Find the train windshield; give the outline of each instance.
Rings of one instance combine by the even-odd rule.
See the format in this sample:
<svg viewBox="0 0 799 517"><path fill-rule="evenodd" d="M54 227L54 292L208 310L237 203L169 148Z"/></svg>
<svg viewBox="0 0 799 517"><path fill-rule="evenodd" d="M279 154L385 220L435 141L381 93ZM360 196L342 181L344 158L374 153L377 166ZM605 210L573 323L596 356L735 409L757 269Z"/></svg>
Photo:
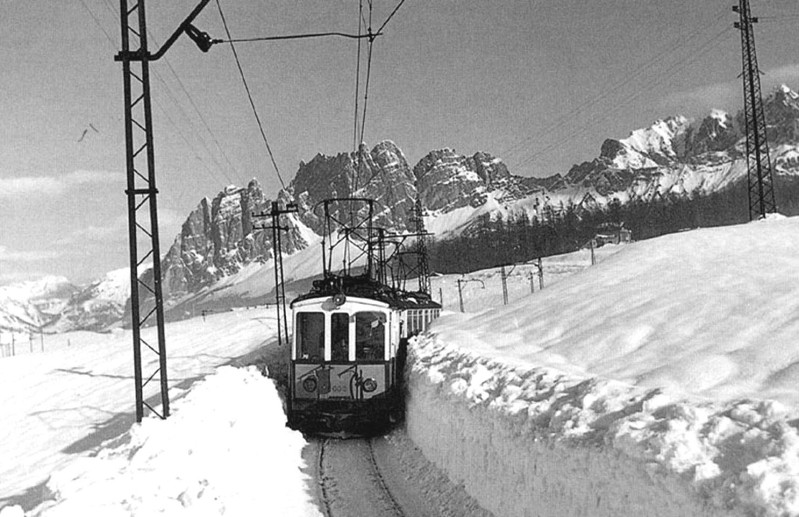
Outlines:
<svg viewBox="0 0 799 517"><path fill-rule="evenodd" d="M385 314L378 312L359 312L355 314L356 339L355 343L356 353L356 360L383 360L385 347L385 326L386 318Z"/></svg>
<svg viewBox="0 0 799 517"><path fill-rule="evenodd" d="M331 361L349 361L349 313L333 313L331 316Z"/></svg>
<svg viewBox="0 0 799 517"><path fill-rule="evenodd" d="M304 312L297 314L297 346L298 358L318 361L324 359L324 346L325 330L324 313L318 312Z"/></svg>

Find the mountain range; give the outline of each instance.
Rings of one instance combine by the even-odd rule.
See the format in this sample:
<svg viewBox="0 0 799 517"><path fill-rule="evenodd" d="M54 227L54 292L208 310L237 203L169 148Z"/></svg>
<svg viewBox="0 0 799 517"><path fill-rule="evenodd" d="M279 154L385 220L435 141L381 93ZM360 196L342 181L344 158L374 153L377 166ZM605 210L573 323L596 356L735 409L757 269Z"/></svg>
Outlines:
<svg viewBox="0 0 799 517"><path fill-rule="evenodd" d="M463 155L450 148L432 150L412 167L399 147L390 141L333 156L318 154L308 162L301 162L292 182L276 196L279 203L296 202L299 212L283 217L288 229L282 240L289 276L294 262L319 260L318 248L324 221L321 203L326 198L361 197L375 200L375 225L402 232L413 228L414 202L421 201L426 228L440 238L458 235L476 225L484 216L505 218L523 212L540 220L570 204L583 209L604 205L614 199L624 203L635 200L648 201L655 196L716 193L746 180L745 145L742 113L733 115L714 109L706 117L696 120L677 115L656 121L648 127L632 131L627 138L604 140L595 159L575 165L566 173L540 178L513 175L501 159L485 152ZM246 187L228 186L212 198L203 198L188 217L162 261L164 295L168 316L177 319L200 309L265 302L271 289L271 231L254 228L268 219L257 216L268 210L273 200L267 198L255 178ZM127 271L119 270L87 286L77 287L62 278L49 278L38 282L0 288L0 329L59 331L71 329L101 330L121 323L129 291ZM799 177L799 94L784 85L763 99L775 179Z"/></svg>

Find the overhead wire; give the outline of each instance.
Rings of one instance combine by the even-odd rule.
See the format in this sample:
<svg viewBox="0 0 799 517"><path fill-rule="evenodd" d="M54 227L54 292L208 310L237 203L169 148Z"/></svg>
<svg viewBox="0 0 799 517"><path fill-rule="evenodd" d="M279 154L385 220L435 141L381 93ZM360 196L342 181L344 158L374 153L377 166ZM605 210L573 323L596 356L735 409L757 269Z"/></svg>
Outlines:
<svg viewBox="0 0 799 517"><path fill-rule="evenodd" d="M680 68L693 63L713 49L715 45L721 41L721 37L725 35L732 30L732 26L727 26L712 37L704 42L688 59L674 63L670 67L663 69L660 75L668 75ZM564 145L564 142L560 141L551 144L528 156L519 162L520 166L528 165L537 159ZM590 124L584 124L578 129L571 134L574 136L582 135L597 125L597 122ZM641 87L632 95L625 100L629 102L634 100L641 96L646 89ZM650 85L659 82L661 78L657 77L650 78L647 84Z"/></svg>
<svg viewBox="0 0 799 517"><path fill-rule="evenodd" d="M186 87L166 55L164 60L178 84L213 141L217 149L237 178L241 178L239 172L226 154L217 137ZM157 69L151 69L152 73L162 85L166 94L186 121L193 127L194 123L177 98L166 80ZM210 147L202 136L199 131L194 130L193 133L199 141L219 171L225 178L228 184L234 184L237 182L227 174L226 169L216 158ZM109 0L104 0L105 7L115 17L119 16L118 9L113 6ZM178 130L177 124L169 116L164 108L159 105L159 107L166 116L168 121ZM148 29L148 38L154 45L158 46L157 41ZM179 134L187 144L188 140L183 133ZM200 159L210 174L214 175L204 162ZM196 149L190 143L190 145L196 156ZM112 41L113 46L116 43Z"/></svg>
<svg viewBox="0 0 799 517"><path fill-rule="evenodd" d="M353 153L358 152L358 124L359 108L360 86L360 75L361 53L361 40L359 37L357 46L355 84L354 116L353 143ZM363 0L359 0L359 9L358 34L361 37L363 24L362 22L363 14Z"/></svg>
<svg viewBox="0 0 799 517"><path fill-rule="evenodd" d="M259 116L248 84L232 37L225 17L221 5L220 0L216 0L217 7L222 21L225 32L228 38L231 49L251 107L262 137L265 146L270 158L278 179L283 189L287 188L286 187L265 132L263 125Z"/></svg>
<svg viewBox="0 0 799 517"><path fill-rule="evenodd" d="M402 5L404 4L405 0L401 0L392 12L376 32L375 34L379 35L388 23L393 17Z"/></svg>
<svg viewBox="0 0 799 517"><path fill-rule="evenodd" d="M521 147L530 143L540 134L554 136L556 131L567 126L572 121L574 116L581 113L614 95L618 95L622 92L624 87L640 77L644 71L648 70L656 64L662 65L661 58L680 48L687 48L684 44L666 48L643 65L639 66L635 72L626 76L623 80L616 83L613 87L606 89L599 95L579 105L564 116L560 117L556 122L547 126L532 136L522 140L504 152L503 156L513 156L515 150L519 149L523 154L527 154ZM637 86L636 91L631 95L638 97L645 85L651 85L658 82L665 73L666 68L662 67L655 74L647 76L643 85ZM715 41L720 35L716 34L709 39L703 42L697 50L690 49L692 53L704 48L708 41ZM695 32L683 41L694 40L699 34L707 34L704 26L700 31ZM612 106L606 107L599 112L602 113L616 108ZM629 94L625 94L624 101L628 103L631 98ZM554 149L558 147L557 143L546 147L546 149ZM570 128L569 137L576 133ZM685 58L690 61L694 60L696 56ZM584 132L584 124L577 132ZM716 19L710 25L714 25L720 20ZM727 26L722 32L726 32L731 26ZM534 155L540 156L540 151Z"/></svg>
<svg viewBox="0 0 799 517"><path fill-rule="evenodd" d="M367 111L370 80L371 72L372 54L374 38L370 38L367 53L367 66L364 90L364 98L362 116L360 141L363 142L365 133L365 124ZM372 0L369 0L369 25L367 31L368 34L372 35L372 27L373 5Z"/></svg>
<svg viewBox="0 0 799 517"><path fill-rule="evenodd" d="M621 89L635 80L660 62L662 58L673 53L675 49L684 48L689 42L706 33L707 29L717 23L729 13L728 9L724 8L716 13L711 23L702 25L686 37L679 35L674 38L672 45L666 47L661 51L635 67L636 69L632 74L628 74L598 95L581 103L560 117L551 124L545 126L528 137L524 137L501 152L501 156L507 156L511 154L534 141L540 135L552 135L553 131L561 128L570 122L574 116L582 112L586 108L593 106L613 95L618 94Z"/></svg>
<svg viewBox="0 0 799 517"><path fill-rule="evenodd" d="M369 36L351 34L339 32L323 32L321 33L315 33L288 35L276 36L269 36L245 38L239 38L233 39L229 37L228 39L216 39L212 40L212 44L221 43L230 43L251 42L307 39L333 36L354 39L363 39Z"/></svg>
<svg viewBox="0 0 799 517"><path fill-rule="evenodd" d="M713 48L711 45L720 41L720 37L730 31L732 27L726 27L709 40L689 59L685 61L672 64L669 68L665 69L662 75L667 75L679 68L681 66L685 66L696 61L701 57L708 53ZM529 156L520 162L520 165L528 165L537 159L562 146L564 142L555 142ZM590 129L596 126L597 122L583 125L572 134L578 136L585 133ZM642 88L627 98L627 102L634 101L643 94L646 88ZM652 84L660 80L654 77L647 85Z"/></svg>
<svg viewBox="0 0 799 517"><path fill-rule="evenodd" d="M161 102L157 98L153 98L154 103L163 115L169 124L174 128L176 133L192 151L210 178L216 182L219 179L204 160L199 156L197 148L186 136ZM100 19L83 0L79 1L90 15L97 26L105 36L112 48L116 50L118 44L105 29ZM164 85L167 95L187 119L189 119L169 89L168 85L158 72L157 70L151 70L154 76ZM214 157L201 137L194 131L202 143L212 160L216 161ZM224 174L229 184L235 182L224 172L224 168L217 163L218 170ZM105 0L105 4L113 16L118 16L116 10L109 4L109 0ZM185 182L184 187L178 197L181 198L185 195Z"/></svg>

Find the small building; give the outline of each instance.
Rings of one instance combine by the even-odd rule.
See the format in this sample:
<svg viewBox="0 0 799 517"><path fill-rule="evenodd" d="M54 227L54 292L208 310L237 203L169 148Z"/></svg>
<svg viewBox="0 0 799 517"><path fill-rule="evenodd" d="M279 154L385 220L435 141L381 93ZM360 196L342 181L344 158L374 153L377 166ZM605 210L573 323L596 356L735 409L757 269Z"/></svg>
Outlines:
<svg viewBox="0 0 799 517"><path fill-rule="evenodd" d="M597 247L601 247L605 244L625 244L632 241L632 231L624 227L624 222L620 223L603 223L597 228L597 232L594 238Z"/></svg>

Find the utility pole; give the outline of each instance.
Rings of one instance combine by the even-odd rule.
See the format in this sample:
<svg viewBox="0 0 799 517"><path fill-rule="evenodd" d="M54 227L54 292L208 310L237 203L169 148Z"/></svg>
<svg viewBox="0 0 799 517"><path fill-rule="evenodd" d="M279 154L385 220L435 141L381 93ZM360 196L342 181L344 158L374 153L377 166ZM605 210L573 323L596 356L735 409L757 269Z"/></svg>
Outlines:
<svg viewBox="0 0 799 517"><path fill-rule="evenodd" d="M288 328L287 313L285 303L285 290L282 255L282 244L281 231L289 231L289 227L280 226L280 216L284 214L297 213L299 209L295 203L288 203L285 208L280 208L279 201L272 201L270 212L262 212L258 214L253 213L252 216L257 218L264 217L272 217L272 223L271 227L254 226L254 229L259 229L263 230L272 228L272 238L275 278L275 295L277 314L278 340L278 345L282 347L284 334L288 344Z"/></svg>
<svg viewBox="0 0 799 517"><path fill-rule="evenodd" d="M766 134L766 124L763 106L758 64L756 55L753 25L759 19L751 16L749 0L739 0L738 6L733 6L733 11L739 13L739 21L733 25L741 31L743 93L746 130L746 149L749 209L749 220L766 218L767 213L776 213L776 204L774 195L772 170Z"/></svg>
<svg viewBox="0 0 799 517"><path fill-rule="evenodd" d="M539 279L539 289L543 291L544 285L544 275L542 262L542 258L539 257L537 262L537 266Z"/></svg>
<svg viewBox="0 0 799 517"><path fill-rule="evenodd" d="M459 307L461 313L465 312L464 310L464 306L462 292L462 285L471 282L480 282L483 289L485 289L485 285L483 281L478 279L458 279L457 281L459 301Z"/></svg>
<svg viewBox="0 0 799 517"><path fill-rule="evenodd" d="M128 221L130 264L132 335L133 339L136 416L138 423L143 419L145 407L162 419L169 417L169 407L161 265L156 196L158 192L156 184L149 63L161 58L183 32L187 33L204 52L210 48L210 37L196 29L191 23L210 0L202 0L160 49L152 55L148 49L145 0L120 0L121 36L121 50L114 58L122 63L124 91ZM156 377L160 380L161 412L157 411L145 400L144 387ZM150 350L158 359L158 368L144 380L142 368L142 350ZM142 329L155 318L157 344L152 344L142 338ZM141 277L139 273L147 261L152 261L152 278ZM143 241L140 250L139 241L140 233Z"/></svg>
<svg viewBox="0 0 799 517"><path fill-rule="evenodd" d="M503 264L500 271L501 275L501 279L503 298L503 304L507 306L508 302L507 277L505 266Z"/></svg>

